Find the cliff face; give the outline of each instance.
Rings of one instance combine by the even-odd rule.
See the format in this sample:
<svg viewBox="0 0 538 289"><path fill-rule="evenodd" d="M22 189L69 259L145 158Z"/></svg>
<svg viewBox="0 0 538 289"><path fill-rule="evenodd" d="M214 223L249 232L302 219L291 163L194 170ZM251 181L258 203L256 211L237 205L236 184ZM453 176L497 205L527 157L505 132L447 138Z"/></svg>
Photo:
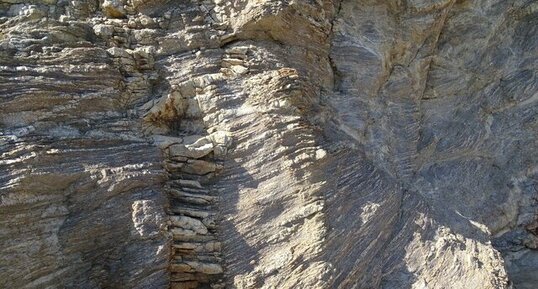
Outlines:
<svg viewBox="0 0 538 289"><path fill-rule="evenodd" d="M0 0L0 288L511 288L533 288L538 281L538 173L536 148L538 88L538 2L531 0L280 1L162 0Z"/></svg>

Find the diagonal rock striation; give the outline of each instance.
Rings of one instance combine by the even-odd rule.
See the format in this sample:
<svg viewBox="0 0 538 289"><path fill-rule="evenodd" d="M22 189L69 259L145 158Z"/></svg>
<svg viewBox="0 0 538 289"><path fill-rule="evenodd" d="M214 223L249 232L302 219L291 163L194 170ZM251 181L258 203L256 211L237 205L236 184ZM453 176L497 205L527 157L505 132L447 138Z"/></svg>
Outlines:
<svg viewBox="0 0 538 289"><path fill-rule="evenodd" d="M222 0L0 0L0 288L533 288L537 285L538 253L537 158L536 147L538 84L538 4L531 0L334 1Z"/></svg>

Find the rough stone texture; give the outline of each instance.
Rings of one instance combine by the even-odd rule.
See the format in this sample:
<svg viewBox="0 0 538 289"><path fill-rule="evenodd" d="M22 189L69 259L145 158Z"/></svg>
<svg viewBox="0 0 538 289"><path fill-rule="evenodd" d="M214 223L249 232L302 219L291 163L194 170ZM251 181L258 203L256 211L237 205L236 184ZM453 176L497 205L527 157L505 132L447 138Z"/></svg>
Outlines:
<svg viewBox="0 0 538 289"><path fill-rule="evenodd" d="M538 145L536 141L538 102L538 3L533 0L403 0L399 1L353 0L282 1L278 0L184 0L0 0L0 288L535 288L538 283Z"/></svg>

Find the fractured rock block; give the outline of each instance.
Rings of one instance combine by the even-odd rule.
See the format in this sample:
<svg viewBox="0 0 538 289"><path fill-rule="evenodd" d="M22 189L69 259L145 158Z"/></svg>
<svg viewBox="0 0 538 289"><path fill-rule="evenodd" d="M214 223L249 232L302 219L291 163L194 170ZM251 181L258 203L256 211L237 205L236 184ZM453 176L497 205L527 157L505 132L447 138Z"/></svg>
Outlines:
<svg viewBox="0 0 538 289"><path fill-rule="evenodd" d="M181 228L186 230L190 230L198 234L207 234L208 232L207 228L201 221L194 218L189 217L185 216L171 216L170 218L172 222L173 225Z"/></svg>
<svg viewBox="0 0 538 289"><path fill-rule="evenodd" d="M213 151L213 143L208 138L204 137L191 144L177 144L171 145L168 149L169 155L173 157L176 156L180 156L197 159L203 157L207 155Z"/></svg>
<svg viewBox="0 0 538 289"><path fill-rule="evenodd" d="M181 267L184 268L190 267L190 269L194 272L199 272L211 275L220 274L224 273L223 272L222 266L212 263L205 263L193 261L188 261L183 264L188 265Z"/></svg>
<svg viewBox="0 0 538 289"><path fill-rule="evenodd" d="M114 18L122 18L126 16L126 13L123 6L124 4L122 1L118 0L105 0L102 5L102 9L104 13L107 17Z"/></svg>
<svg viewBox="0 0 538 289"><path fill-rule="evenodd" d="M205 175L209 173L214 172L218 169L219 169L219 166L213 162L206 161L202 160L189 160L182 168L181 170L186 173L198 175Z"/></svg>

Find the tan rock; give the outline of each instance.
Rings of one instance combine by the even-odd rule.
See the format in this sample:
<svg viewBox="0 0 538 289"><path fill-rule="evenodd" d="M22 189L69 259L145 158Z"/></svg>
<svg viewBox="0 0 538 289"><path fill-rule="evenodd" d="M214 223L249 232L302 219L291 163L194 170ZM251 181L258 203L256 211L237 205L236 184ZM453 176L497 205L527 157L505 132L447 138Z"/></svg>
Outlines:
<svg viewBox="0 0 538 289"><path fill-rule="evenodd" d="M122 0L104 0L102 4L102 7L103 11L107 17L114 18L122 18L126 16L125 11L123 7L124 4Z"/></svg>
<svg viewBox="0 0 538 289"><path fill-rule="evenodd" d="M207 155L213 151L213 143L207 138L204 137L199 139L195 142L190 144L175 144L171 145L168 149L170 156L180 156L197 159L201 158Z"/></svg>
<svg viewBox="0 0 538 289"><path fill-rule="evenodd" d="M194 218L189 217L185 216L171 216L170 218L172 222L173 225L181 228L186 230L190 230L198 234L207 234L208 232L206 227L201 221Z"/></svg>
<svg viewBox="0 0 538 289"><path fill-rule="evenodd" d="M536 34L538 1L525 0L295 1L271 0L212 1L126 0L0 0L0 288L109 288L380 288L535 288L538 283L536 211L536 163L537 41Z"/></svg>
<svg viewBox="0 0 538 289"><path fill-rule="evenodd" d="M213 162L202 160L190 160L182 167L182 171L189 174L201 175L205 175L209 173L214 172L219 168L219 166Z"/></svg>

